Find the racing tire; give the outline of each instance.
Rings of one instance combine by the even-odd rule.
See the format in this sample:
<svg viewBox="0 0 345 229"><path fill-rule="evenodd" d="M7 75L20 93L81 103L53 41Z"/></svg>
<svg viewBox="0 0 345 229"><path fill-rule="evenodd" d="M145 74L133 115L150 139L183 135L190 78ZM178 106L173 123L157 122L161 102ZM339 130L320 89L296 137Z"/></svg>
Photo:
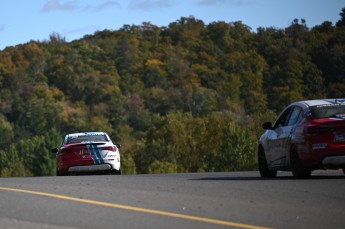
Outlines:
<svg viewBox="0 0 345 229"><path fill-rule="evenodd" d="M258 154L258 165L260 174L262 178L272 178L276 177L277 173L277 170L270 170L268 167L266 158L264 150L263 151L262 147L259 147Z"/></svg>
<svg viewBox="0 0 345 229"><path fill-rule="evenodd" d="M68 174L64 173L59 172L58 168L56 171L56 175L59 176L66 176Z"/></svg>
<svg viewBox="0 0 345 229"><path fill-rule="evenodd" d="M302 163L296 152L293 152L291 155L291 160L290 158L291 164L291 170L294 178L301 179L305 178L309 178L311 175L311 170L303 167Z"/></svg>
<svg viewBox="0 0 345 229"><path fill-rule="evenodd" d="M345 167L343 167L342 169L344 176L345 174Z"/></svg>
<svg viewBox="0 0 345 229"><path fill-rule="evenodd" d="M110 169L110 174L117 175L121 175L121 169L117 170L116 169L112 169L111 171Z"/></svg>

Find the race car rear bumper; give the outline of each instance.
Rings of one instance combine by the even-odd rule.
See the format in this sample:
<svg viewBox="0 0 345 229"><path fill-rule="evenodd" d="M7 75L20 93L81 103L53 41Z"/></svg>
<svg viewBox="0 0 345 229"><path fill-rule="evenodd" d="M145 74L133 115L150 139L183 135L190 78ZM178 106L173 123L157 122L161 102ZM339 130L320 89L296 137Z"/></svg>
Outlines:
<svg viewBox="0 0 345 229"><path fill-rule="evenodd" d="M101 171L110 170L112 168L111 165L107 164L101 164L99 165L95 165L79 166L74 166L69 168L68 171L69 172L86 172Z"/></svg>
<svg viewBox="0 0 345 229"><path fill-rule="evenodd" d="M345 167L345 156L327 156L329 157L325 157L322 161L323 166L326 168L332 169L343 168Z"/></svg>

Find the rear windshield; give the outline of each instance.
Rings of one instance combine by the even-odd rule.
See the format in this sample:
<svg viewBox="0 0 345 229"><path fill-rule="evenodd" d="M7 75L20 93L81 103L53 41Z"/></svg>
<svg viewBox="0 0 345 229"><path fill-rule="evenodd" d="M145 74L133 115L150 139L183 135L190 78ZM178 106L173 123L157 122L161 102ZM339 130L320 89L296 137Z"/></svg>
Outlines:
<svg viewBox="0 0 345 229"><path fill-rule="evenodd" d="M88 142L108 142L108 140L106 136L104 135L80 135L78 136L74 136L68 137L67 142L67 144L77 143Z"/></svg>
<svg viewBox="0 0 345 229"><path fill-rule="evenodd" d="M336 104L331 104L312 106L311 105L310 110L313 118L317 119L321 118L334 117L344 117L345 115L345 104L342 104L338 103Z"/></svg>

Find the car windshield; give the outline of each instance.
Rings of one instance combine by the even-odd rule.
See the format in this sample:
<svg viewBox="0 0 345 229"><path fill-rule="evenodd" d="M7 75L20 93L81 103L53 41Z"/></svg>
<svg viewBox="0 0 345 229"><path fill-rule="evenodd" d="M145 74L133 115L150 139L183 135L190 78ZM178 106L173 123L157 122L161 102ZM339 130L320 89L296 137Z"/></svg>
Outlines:
<svg viewBox="0 0 345 229"><path fill-rule="evenodd" d="M108 140L106 136L104 135L74 135L67 138L67 144L77 143L88 142L108 142Z"/></svg>
<svg viewBox="0 0 345 229"><path fill-rule="evenodd" d="M313 118L317 119L321 118L334 117L344 117L345 115L345 104L341 104L337 103L338 104L331 104L312 106L311 105L310 110Z"/></svg>

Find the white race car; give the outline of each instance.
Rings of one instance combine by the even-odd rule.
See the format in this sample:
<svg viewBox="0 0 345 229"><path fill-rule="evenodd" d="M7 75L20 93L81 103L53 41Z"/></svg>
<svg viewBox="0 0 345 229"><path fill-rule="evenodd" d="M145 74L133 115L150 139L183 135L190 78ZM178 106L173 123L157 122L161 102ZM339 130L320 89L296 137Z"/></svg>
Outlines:
<svg viewBox="0 0 345 229"><path fill-rule="evenodd" d="M105 132L87 132L83 133L75 133L66 135L60 148L55 148L51 151L57 156L57 176L72 174L83 173L98 173L98 172L121 175L119 144L114 144Z"/></svg>

